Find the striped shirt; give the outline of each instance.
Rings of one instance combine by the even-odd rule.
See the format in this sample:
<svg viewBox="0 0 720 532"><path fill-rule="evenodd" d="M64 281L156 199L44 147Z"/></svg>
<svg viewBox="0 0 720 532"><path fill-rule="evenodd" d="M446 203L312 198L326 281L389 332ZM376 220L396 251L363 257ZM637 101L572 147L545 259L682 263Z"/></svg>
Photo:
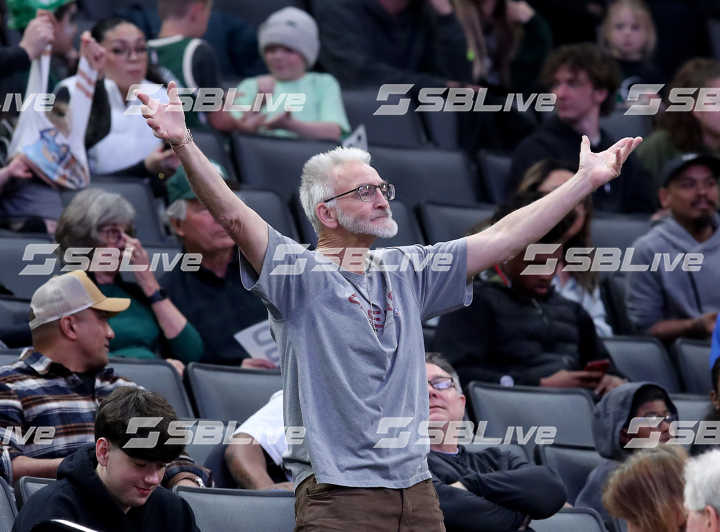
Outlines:
<svg viewBox="0 0 720 532"><path fill-rule="evenodd" d="M94 434L95 415L100 402L119 386L140 386L115 374L112 368L107 367L94 374L77 374L39 353L27 350L17 362L0 368L0 475L10 483L14 482L11 461L18 456L42 459L62 458L95 441ZM210 476L208 471L195 465L189 457L183 456L168 466L163 483L179 472L190 471L202 478L206 485L210 485Z"/></svg>

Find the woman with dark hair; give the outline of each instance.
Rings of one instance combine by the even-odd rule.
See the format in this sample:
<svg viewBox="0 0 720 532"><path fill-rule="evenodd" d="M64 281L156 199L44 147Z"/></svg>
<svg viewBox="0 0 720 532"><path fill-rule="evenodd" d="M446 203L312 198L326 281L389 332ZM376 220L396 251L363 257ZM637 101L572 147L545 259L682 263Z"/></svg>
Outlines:
<svg viewBox="0 0 720 532"><path fill-rule="evenodd" d="M613 336L613 330L607 322L607 313L601 297L595 272L564 272L561 263L557 273L553 280L553 285L560 295L580 304L593 319L598 337ZM550 159L546 159L536 163L528 169L516 192L535 191L545 194L550 192L571 178L578 167L571 163ZM582 203L578 204L573 212L574 219L562 239L565 249L573 247L592 247L591 236L591 221L593 212L592 201L590 195Z"/></svg>
<svg viewBox="0 0 720 532"><path fill-rule="evenodd" d="M718 341L720 334L719 326L716 322L715 330L713 334L712 345L710 355L711 372L710 376L712 384L712 388L709 394L710 402L707 412L703 420L715 423L720 422L720 345ZM720 445L699 444L695 441L690 448L690 454L694 456L701 454L712 448L720 448ZM720 322L720 317L717 321Z"/></svg>
<svg viewBox="0 0 720 532"><path fill-rule="evenodd" d="M125 174L143 176L172 175L180 163L170 148L165 149L162 143L147 126L139 112L133 113L132 108L139 110L141 104L135 95L137 90L150 94L167 102L166 90L148 79L159 82L149 68L147 40L141 30L130 22L116 17L97 21L90 34L106 51L105 70L100 73L93 100L93 105L85 140L91 174ZM61 82L71 93L76 90L75 76Z"/></svg>
<svg viewBox="0 0 720 532"><path fill-rule="evenodd" d="M660 128L650 135L637 150L637 156L653 176L655 190L660 189L662 172L667 162L687 152L708 152L720 157L720 113L712 110L665 111L660 118ZM694 94L693 102L697 101L698 89L720 89L720 61L706 58L695 58L685 63L677 73L670 87L668 95L675 89L689 89L685 94Z"/></svg>

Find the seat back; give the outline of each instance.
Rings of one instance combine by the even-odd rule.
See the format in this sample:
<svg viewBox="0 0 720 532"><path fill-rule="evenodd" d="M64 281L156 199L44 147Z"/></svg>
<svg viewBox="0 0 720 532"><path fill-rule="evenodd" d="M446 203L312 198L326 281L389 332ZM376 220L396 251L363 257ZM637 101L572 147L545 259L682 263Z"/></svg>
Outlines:
<svg viewBox="0 0 720 532"><path fill-rule="evenodd" d="M676 372L664 347L657 339L652 337L616 336L602 339L617 369L632 381L652 381L662 386L669 393L676 393L681 391Z"/></svg>
<svg viewBox="0 0 720 532"><path fill-rule="evenodd" d="M386 146L404 148L420 148L427 143L422 124L417 114L411 110L401 115L390 115L374 114L381 105L395 105L401 96L395 95L382 102L377 101L378 91L374 89L352 89L342 91L342 97L348 119L352 129L364 124L366 130L368 143L375 146Z"/></svg>
<svg viewBox="0 0 720 532"><path fill-rule="evenodd" d="M114 369L115 374L142 386L148 390L162 395L174 408L178 418L191 418L195 416L181 380L176 370L167 362L161 359L153 360L141 360L126 358L112 358L108 365Z"/></svg>
<svg viewBox="0 0 720 532"><path fill-rule="evenodd" d="M615 335L629 335L633 333L635 329L628 315L625 298L627 278L621 274L614 274L601 279L599 285L601 296L607 312L608 322L612 327Z"/></svg>
<svg viewBox="0 0 720 532"><path fill-rule="evenodd" d="M711 391L713 385L711 377L711 371L709 366L710 344L705 341L681 338L676 340L672 348L684 387L687 393L706 395Z"/></svg>
<svg viewBox="0 0 720 532"><path fill-rule="evenodd" d="M246 22L251 24L257 27L269 17L272 13L285 7L291 6L305 9L304 0L265 0L261 3L256 0L214 0L213 5L213 11L219 11L234 15Z"/></svg>
<svg viewBox="0 0 720 532"><path fill-rule="evenodd" d="M12 532L14 521L17 515L17 509L13 492L11 488L3 478L0 478L0 532Z"/></svg>
<svg viewBox="0 0 720 532"><path fill-rule="evenodd" d="M650 227L650 219L646 216L640 216L624 215L612 213L595 212L591 221L591 241L595 247L616 247L621 249L623 254L627 248L631 247L635 240L649 231ZM637 258L632 263L637 265Z"/></svg>
<svg viewBox="0 0 720 532"><path fill-rule="evenodd" d="M709 412L712 405L707 395L679 394L671 394L671 398L678 411L678 419L684 421L699 421L704 419Z"/></svg>
<svg viewBox="0 0 720 532"><path fill-rule="evenodd" d="M221 443L211 447L210 451L202 464L212 471L215 488L234 488L238 485L233 478L227 466L225 459L226 444Z"/></svg>
<svg viewBox="0 0 720 532"><path fill-rule="evenodd" d="M575 389L552 389L524 386L507 387L473 381L467 386L478 429L482 428L482 423L486 421L485 436L504 438L511 427L521 427L525 438L535 428L527 442L518 441L517 428L512 435L513 443L519 443L533 448L540 427L555 427L556 431L553 442L572 445L594 446L594 442L591 425L593 409L593 401L587 390Z"/></svg>
<svg viewBox="0 0 720 532"><path fill-rule="evenodd" d="M37 492L43 488L55 482L55 479L42 478L27 476L23 476L16 483L15 497L18 509L21 509L25 502Z"/></svg>
<svg viewBox="0 0 720 532"><path fill-rule="evenodd" d="M192 509L199 529L208 531L269 532L293 532L295 525L294 509L295 499L293 493L288 491L268 491L212 488L195 488L180 486L174 489L175 493L186 501Z"/></svg>
<svg viewBox="0 0 720 532"><path fill-rule="evenodd" d="M512 161L511 154L494 152L487 150L480 150L478 154L478 162L483 179L485 198L492 203L501 204L505 202L513 193L514 185L510 178L510 173Z"/></svg>
<svg viewBox="0 0 720 532"><path fill-rule="evenodd" d="M53 274L57 273L59 266L59 261L54 253L57 245L47 240L36 238L0 238L0 283L13 292L14 297L30 299L37 288L51 278ZM46 264L51 268L46 268Z"/></svg>
<svg viewBox="0 0 720 532"><path fill-rule="evenodd" d="M193 129L192 134L195 143L207 157L221 165L227 173L227 177L231 179L236 179L236 174L232 160L227 149L228 138L209 129Z"/></svg>
<svg viewBox="0 0 720 532"><path fill-rule="evenodd" d="M282 388L282 379L279 371L266 371L197 363L190 363L186 369L191 390L197 406L199 416L203 418L219 420L226 422L235 421L239 424L243 422L267 402L273 393Z"/></svg>
<svg viewBox="0 0 720 532"><path fill-rule="evenodd" d="M239 191L239 195L244 202L255 211L269 224L278 231L286 236L295 240L299 240L299 232L291 215L287 204L274 191L248 188L244 188Z"/></svg>
<svg viewBox="0 0 720 532"><path fill-rule="evenodd" d="M603 459L593 447L577 446L570 446L554 444L550 445L537 445L534 450L536 462L549 467L558 474L565 486L569 503L574 505L577 496L584 486L590 473Z"/></svg>
<svg viewBox="0 0 720 532"><path fill-rule="evenodd" d="M432 244L462 237L474 226L485 220L490 220L497 206L489 204L476 204L468 206L450 205L435 203L423 203L419 208L420 217L428 242Z"/></svg>
<svg viewBox="0 0 720 532"><path fill-rule="evenodd" d="M599 514L595 510L588 508L565 508L548 519L540 520L533 520L529 526L536 532L606 532L606 529Z"/></svg>
<svg viewBox="0 0 720 532"><path fill-rule="evenodd" d="M460 148L459 137L459 125L456 113L434 112L427 112L420 114L430 140L437 148L448 150L456 150Z"/></svg>
<svg viewBox="0 0 720 532"><path fill-rule="evenodd" d="M10 296L0 296L0 338L8 347L22 347L32 345L31 335L28 323L30 310L30 301L26 299L15 298Z"/></svg>

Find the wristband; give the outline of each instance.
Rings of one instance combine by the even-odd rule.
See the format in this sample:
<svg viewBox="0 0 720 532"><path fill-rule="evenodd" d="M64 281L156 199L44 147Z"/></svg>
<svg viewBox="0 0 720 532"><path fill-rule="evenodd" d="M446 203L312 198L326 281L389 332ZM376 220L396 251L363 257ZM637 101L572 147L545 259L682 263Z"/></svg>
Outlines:
<svg viewBox="0 0 720 532"><path fill-rule="evenodd" d="M176 151L177 149L182 147L189 143L194 141L190 130L186 128L183 139L178 143L174 144L174 143L168 141L172 149Z"/></svg>
<svg viewBox="0 0 720 532"><path fill-rule="evenodd" d="M149 296L148 295L148 300L151 305L157 302L162 301L168 298L168 294L167 293L163 288L159 288L158 290Z"/></svg>

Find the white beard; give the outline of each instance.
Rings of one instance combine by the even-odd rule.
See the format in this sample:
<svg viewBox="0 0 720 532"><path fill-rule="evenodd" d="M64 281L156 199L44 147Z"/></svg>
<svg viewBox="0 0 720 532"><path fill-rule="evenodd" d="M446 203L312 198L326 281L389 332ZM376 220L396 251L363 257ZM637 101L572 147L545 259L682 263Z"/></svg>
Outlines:
<svg viewBox="0 0 720 532"><path fill-rule="evenodd" d="M387 210L388 217L381 221L371 222L362 221L345 214L342 209L338 207L337 210L338 222L341 227L352 233L374 236L380 238L392 238L397 234L398 230L397 222L392 217L392 213L390 209Z"/></svg>

